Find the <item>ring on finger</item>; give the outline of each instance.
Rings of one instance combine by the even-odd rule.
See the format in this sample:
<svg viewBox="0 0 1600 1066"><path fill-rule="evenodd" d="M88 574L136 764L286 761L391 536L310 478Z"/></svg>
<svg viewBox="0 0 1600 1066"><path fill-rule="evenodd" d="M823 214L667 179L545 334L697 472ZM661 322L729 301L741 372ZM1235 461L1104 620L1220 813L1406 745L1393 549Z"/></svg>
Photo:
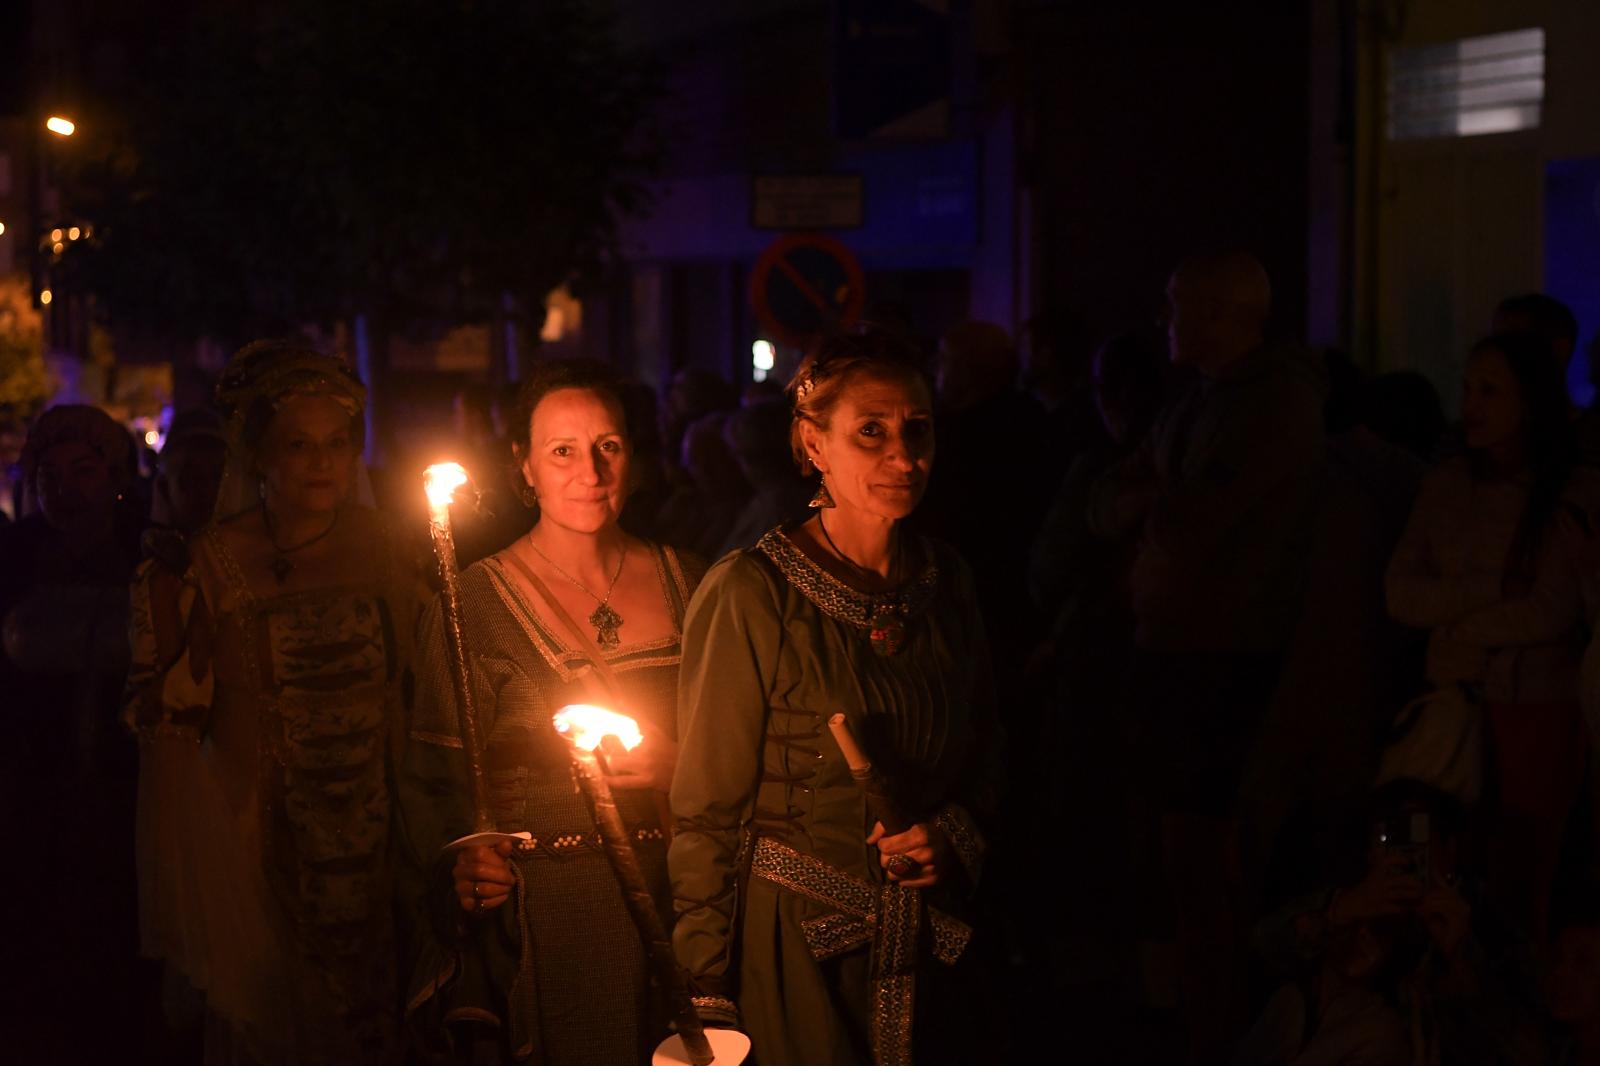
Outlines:
<svg viewBox="0 0 1600 1066"><path fill-rule="evenodd" d="M894 854L888 858L887 868L890 873L899 878L905 878L917 870L918 864L906 854Z"/></svg>
<svg viewBox="0 0 1600 1066"><path fill-rule="evenodd" d="M481 898L476 901L474 909L474 914L481 914L484 910L484 902Z"/></svg>
<svg viewBox="0 0 1600 1066"><path fill-rule="evenodd" d="M481 882L473 882L473 895L475 899L481 899Z"/></svg>

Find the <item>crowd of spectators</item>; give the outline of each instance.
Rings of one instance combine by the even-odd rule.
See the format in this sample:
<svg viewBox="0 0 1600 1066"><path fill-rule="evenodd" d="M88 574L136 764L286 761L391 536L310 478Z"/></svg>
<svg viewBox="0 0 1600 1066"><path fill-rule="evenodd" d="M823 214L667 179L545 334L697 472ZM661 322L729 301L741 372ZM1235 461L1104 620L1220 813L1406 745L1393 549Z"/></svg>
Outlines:
<svg viewBox="0 0 1600 1066"><path fill-rule="evenodd" d="M1339 351L1310 351L1273 333L1271 282L1253 257L1229 253L1185 260L1167 286L1165 338L1128 331L1096 344L1048 315L1031 325L1025 358L1004 328L974 321L951 329L928 354L938 388L937 463L916 526L955 545L976 571L1004 711L1014 795L988 901L1003 934L987 948L1023 1023L1062 1042L1062 1059L1107 1064L1600 1063L1600 645L1590 640L1600 603L1600 415L1571 405L1563 384L1580 336L1570 311L1545 295L1516 296L1485 312L1484 338L1464 354L1461 411L1445 413L1429 381L1410 371L1370 376ZM209 517L225 454L221 421L203 410L175 418L153 477L142 477L128 432L94 407L60 406L33 421L0 420L0 684L7 693L6 830L12 852L73 873L19 938L19 958L65 960L52 979L71 986L98 959L103 995L132 980L131 743L115 728L129 579L142 553L173 551ZM794 472L782 395L685 369L661 392L639 383L626 396L639 482L622 521L631 531L713 559L805 514L811 485ZM455 398L453 437L477 477L481 506L458 520L463 565L508 543L532 521L515 487L494 396L470 387ZM12 913L39 913L32 881L8 890ZM88 869L79 861L86 835L115 842Z"/></svg>

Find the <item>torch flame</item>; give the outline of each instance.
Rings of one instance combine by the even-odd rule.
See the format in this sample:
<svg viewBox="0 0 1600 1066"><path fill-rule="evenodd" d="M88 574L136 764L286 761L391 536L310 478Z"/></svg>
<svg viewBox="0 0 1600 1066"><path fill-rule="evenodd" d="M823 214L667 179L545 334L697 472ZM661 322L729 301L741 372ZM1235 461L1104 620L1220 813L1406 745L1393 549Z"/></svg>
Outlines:
<svg viewBox="0 0 1600 1066"><path fill-rule="evenodd" d="M630 751L642 742L643 735L636 721L628 716L598 706L577 704L563 707L554 716L554 724L557 731L566 736L579 748L585 751L595 751L603 737L609 735L615 736Z"/></svg>
<svg viewBox="0 0 1600 1066"><path fill-rule="evenodd" d="M428 467L424 473L425 490L430 506L436 509L449 507L454 491L468 480L468 476L464 468L458 463L439 463Z"/></svg>

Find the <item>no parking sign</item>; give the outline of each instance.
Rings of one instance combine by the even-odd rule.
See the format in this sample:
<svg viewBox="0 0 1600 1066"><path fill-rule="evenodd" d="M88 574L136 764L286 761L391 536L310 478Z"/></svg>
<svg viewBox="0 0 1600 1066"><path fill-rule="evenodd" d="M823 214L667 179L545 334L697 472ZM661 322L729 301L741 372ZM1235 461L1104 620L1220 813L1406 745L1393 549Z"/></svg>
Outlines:
<svg viewBox="0 0 1600 1066"><path fill-rule="evenodd" d="M760 325L777 340L792 347L804 348L819 334L830 328L850 329L860 321L865 305L864 274L856 256L838 240L820 233L793 233L780 238L764 251L754 265L751 280L751 300Z"/></svg>

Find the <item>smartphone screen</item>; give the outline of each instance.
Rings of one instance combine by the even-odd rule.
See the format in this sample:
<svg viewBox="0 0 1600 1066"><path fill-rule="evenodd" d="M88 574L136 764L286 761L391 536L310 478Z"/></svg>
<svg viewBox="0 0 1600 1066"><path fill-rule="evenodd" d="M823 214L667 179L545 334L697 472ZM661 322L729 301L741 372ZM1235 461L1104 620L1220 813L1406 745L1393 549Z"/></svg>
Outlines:
<svg viewBox="0 0 1600 1066"><path fill-rule="evenodd" d="M1431 823L1430 815L1424 811L1405 814L1386 820L1381 830L1380 842L1388 854L1396 858L1395 871L1400 876L1412 878L1425 885L1431 883L1431 863L1430 859Z"/></svg>

